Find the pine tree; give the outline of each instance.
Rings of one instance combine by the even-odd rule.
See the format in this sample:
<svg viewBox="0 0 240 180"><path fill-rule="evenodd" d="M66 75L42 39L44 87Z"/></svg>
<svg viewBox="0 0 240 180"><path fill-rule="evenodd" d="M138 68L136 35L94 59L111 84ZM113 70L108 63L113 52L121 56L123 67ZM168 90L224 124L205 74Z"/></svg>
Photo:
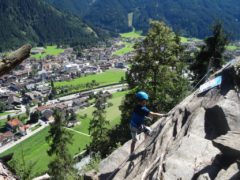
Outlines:
<svg viewBox="0 0 240 180"><path fill-rule="evenodd" d="M53 98L57 95L57 91L54 85L54 83L52 79L51 81L51 92L49 96L49 98L50 100L55 99Z"/></svg>
<svg viewBox="0 0 240 180"><path fill-rule="evenodd" d="M0 101L0 113L4 112L6 109L6 104L2 101Z"/></svg>
<svg viewBox="0 0 240 180"><path fill-rule="evenodd" d="M73 161L73 158L70 153L68 149L68 145L73 143L72 142L72 134L65 128L64 127L64 117L63 113L58 110L55 110L54 114L54 118L55 120L53 124L51 124L49 132L49 136L46 138L50 145L50 149L48 151L48 155L54 157L53 161L49 163L49 174L53 177L51 178L55 180L64 179L62 180L67 179L72 176L74 175L74 170L72 165Z"/></svg>
<svg viewBox="0 0 240 180"><path fill-rule="evenodd" d="M102 156L105 156L107 152L106 148L106 143L108 139L107 136L108 129L107 126L109 125L109 121L106 120L106 112L107 100L106 98L102 96L102 92L101 92L96 95L95 108L96 108L93 113L93 119L90 121L89 132L92 137L92 141L90 145L90 147L91 151L96 152L100 152Z"/></svg>
<svg viewBox="0 0 240 180"><path fill-rule="evenodd" d="M26 109L26 113L27 117L29 117L31 112L30 113L30 108L27 104L25 107Z"/></svg>
<svg viewBox="0 0 240 180"><path fill-rule="evenodd" d="M193 80L194 78L194 85L198 85L197 84L203 77L203 81L208 77L204 78L207 73L207 76L210 72L214 72L220 69L224 63L223 53L224 53L226 45L229 43L228 38L224 31L223 27L221 23L217 22L213 27L213 35L205 39L205 44L197 56L195 61L190 67L191 71L192 70L194 74Z"/></svg>
<svg viewBox="0 0 240 180"><path fill-rule="evenodd" d="M151 21L151 28L144 40L136 45L135 46L137 54L133 60L131 60L131 68L127 75L127 82L131 91L125 96L125 98L120 108L122 112L121 119L121 123L116 130L120 133L117 138L120 143L125 141L130 137L129 128L129 123L133 109L136 104L136 100L135 96L136 92L142 90L147 92L150 96L148 106L152 111L161 112L168 112L172 108L185 96L188 89L188 80L182 76L185 69L185 64L181 58L183 49L180 43L180 38L168 27L163 22ZM118 138L120 135L121 139Z"/></svg>
<svg viewBox="0 0 240 180"><path fill-rule="evenodd" d="M140 90L146 91L150 96L149 107L154 111L158 111L167 112L183 98L185 94L188 87L187 84L187 80L183 77L183 73L185 66L181 58L183 48L180 44L180 38L168 27L162 22L153 21L151 24L151 28L147 36L144 41L136 45L137 53L136 57L131 61L132 65L130 70L127 75L127 81L131 90L135 93ZM135 98L133 95L130 97Z"/></svg>

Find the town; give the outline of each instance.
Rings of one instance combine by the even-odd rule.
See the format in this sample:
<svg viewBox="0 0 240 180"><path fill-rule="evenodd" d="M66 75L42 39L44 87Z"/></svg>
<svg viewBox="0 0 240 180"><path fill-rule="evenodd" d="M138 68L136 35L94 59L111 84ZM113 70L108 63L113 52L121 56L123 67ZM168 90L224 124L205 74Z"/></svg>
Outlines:
<svg viewBox="0 0 240 180"><path fill-rule="evenodd" d="M70 82L76 78L85 77L106 72L107 70L122 71L122 77L118 77L121 82L110 83L115 85L110 87L109 91L104 90L108 94L113 89L117 90L125 88L124 81L124 75L127 68L128 60L134 56L134 51L126 53L120 56L113 53L124 47L124 44L119 43L121 39L114 39L109 42L111 46L107 48L106 43L102 43L96 47L83 50L80 56L77 55L72 48L59 48L61 52L56 55L45 55L46 48L59 49L55 46L33 48L31 52L31 57L26 60L13 71L9 74L0 77L0 102L3 107L0 118L1 123L0 148L19 139L32 131L36 131L36 129L46 122L51 122L54 109L68 110L69 112L76 111L81 108L87 107L91 105L88 101L93 94L101 90L107 89L108 84L105 88L90 91L94 86L91 86L92 81L88 82L85 84L79 84L78 87L83 86L83 92L81 91L66 95L62 92L64 88L57 89L58 96L52 97L53 86L52 88L51 83L67 81ZM101 84L94 80L95 83L95 88L101 87ZM128 39L128 42L135 43L135 39ZM71 88L67 86L65 89L69 90Z"/></svg>
<svg viewBox="0 0 240 180"><path fill-rule="evenodd" d="M106 43L99 43L94 47L83 49L80 53L69 47L58 47L55 45L43 47L36 47L32 49L30 57L9 74L0 77L0 153L4 153L13 147L36 134L41 134L42 130L48 129L49 123L54 121L53 113L55 109L59 109L72 119L65 125L69 130L82 135L86 137L86 145L89 140L89 136L86 130L82 131L77 131L81 125L81 117L86 117L88 113L79 113L79 110L83 110L94 106L94 97L98 92L102 92L100 96L110 97L117 92L127 90L127 86L125 83L125 73L128 69L129 61L134 58L136 53L133 48L134 44L142 41L143 37L136 38L126 37L115 38L110 40ZM181 39L185 52L191 54L198 51L204 45L203 41L192 38ZM235 42L233 51L231 46L225 53L226 59L230 60L240 55L239 44ZM76 150L75 154L81 154L82 151ZM117 110L120 104L115 104ZM41 168L38 172L45 172ZM115 79L111 80L114 75ZM121 99L117 101L120 103Z"/></svg>
<svg viewBox="0 0 240 180"><path fill-rule="evenodd" d="M32 49L30 57L9 74L0 77L0 102L3 107L0 111L2 111L0 115L1 125L0 146L3 146L25 135L32 129L36 130L36 123L42 122L47 122L52 119L53 109L57 108L62 110L77 111L78 109L90 106L89 100L96 91L90 91L88 90L102 86L95 80L75 86L71 85L71 80L90 75L103 73L111 69L120 69L126 72L128 65L128 61L134 57L135 53L132 49L126 46L132 45L138 42L142 41L143 37L134 38L128 37L113 38L106 43L99 43L97 46L82 50L80 54L76 52L73 48L59 48L55 46L41 47L37 47ZM195 53L204 45L203 41L192 38L183 38L182 42L186 52ZM238 49L230 49L225 52L225 57L230 60L240 55L239 42L233 45ZM53 92L53 83L59 82L68 81L71 86L65 85L57 89L55 93L55 97L52 96ZM125 86L117 86L124 83L124 78L120 77L123 81L113 83L117 89L126 88ZM56 55L46 53L47 48L57 51ZM41 116L33 121L35 112L39 112ZM24 124L28 122L29 124Z"/></svg>

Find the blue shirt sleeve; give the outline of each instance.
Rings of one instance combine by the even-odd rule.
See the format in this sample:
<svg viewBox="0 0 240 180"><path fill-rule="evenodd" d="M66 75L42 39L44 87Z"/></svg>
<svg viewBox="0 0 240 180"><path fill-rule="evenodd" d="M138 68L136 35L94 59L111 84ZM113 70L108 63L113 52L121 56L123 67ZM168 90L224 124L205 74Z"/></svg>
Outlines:
<svg viewBox="0 0 240 180"><path fill-rule="evenodd" d="M142 109L141 109L144 114L144 116L148 116L150 114L150 110L145 106L143 106Z"/></svg>

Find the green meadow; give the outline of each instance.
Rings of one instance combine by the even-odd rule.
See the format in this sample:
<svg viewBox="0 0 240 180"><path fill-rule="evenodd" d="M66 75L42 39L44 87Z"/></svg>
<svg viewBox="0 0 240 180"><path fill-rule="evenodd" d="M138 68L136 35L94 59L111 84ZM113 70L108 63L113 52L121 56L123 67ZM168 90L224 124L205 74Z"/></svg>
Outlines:
<svg viewBox="0 0 240 180"><path fill-rule="evenodd" d="M21 154L23 153L26 164L35 164L33 167L33 174L36 176L45 173L48 169L48 164L53 159L48 156L47 151L50 147L46 141L46 137L48 136L49 126L31 137L18 144L12 148L1 154L0 155L1 157L11 153L14 153L13 159L9 163L11 167L11 162L14 162L14 160L21 162L22 157ZM113 127L120 122L120 112L119 107L121 104L123 98L127 91L123 91L125 92L120 92L114 93L112 98L107 102L110 102L114 105L107 109L106 119L110 122L109 128ZM92 118L92 112L94 111L94 107L90 107L88 108L79 110L77 117L80 122L81 123L72 129L81 133L89 134L88 130L89 126L89 123ZM69 130L73 135L73 144L69 145L69 149L72 155L78 154L78 153L82 152L91 141L91 137L74 132ZM87 113L87 117L83 119L80 117Z"/></svg>
<svg viewBox="0 0 240 180"><path fill-rule="evenodd" d="M45 49L45 51L43 53L39 54L32 55L31 57L38 59L44 58L48 55L56 56L64 52L64 49L60 48L57 48L57 46L47 46Z"/></svg>
<svg viewBox="0 0 240 180"><path fill-rule="evenodd" d="M125 71L120 69L110 69L112 70L108 70L102 73L84 76L85 77L81 77L74 79L68 81L56 82L54 84L57 89L65 88L68 92L69 94L71 93L75 93L80 91L90 89L86 85L91 82L94 81L98 84L96 85L95 85L91 88L95 88L99 87L113 84L118 83L120 82L122 77L125 79Z"/></svg>

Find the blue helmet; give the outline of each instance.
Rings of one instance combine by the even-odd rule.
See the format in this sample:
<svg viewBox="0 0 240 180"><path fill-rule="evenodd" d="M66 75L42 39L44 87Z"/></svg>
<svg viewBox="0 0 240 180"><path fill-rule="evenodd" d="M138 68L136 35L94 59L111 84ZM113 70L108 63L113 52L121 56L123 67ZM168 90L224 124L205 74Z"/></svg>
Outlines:
<svg viewBox="0 0 240 180"><path fill-rule="evenodd" d="M139 100L148 100L149 98L149 96L146 92L140 91L136 94L136 98Z"/></svg>

